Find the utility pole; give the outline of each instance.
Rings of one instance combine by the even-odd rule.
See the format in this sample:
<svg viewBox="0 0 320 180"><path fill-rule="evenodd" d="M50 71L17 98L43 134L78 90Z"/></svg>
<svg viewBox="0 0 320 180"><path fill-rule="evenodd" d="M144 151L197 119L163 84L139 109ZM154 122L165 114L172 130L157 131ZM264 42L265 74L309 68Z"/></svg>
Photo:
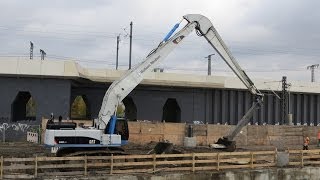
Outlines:
<svg viewBox="0 0 320 180"><path fill-rule="evenodd" d="M130 37L129 35L130 39L130 43L129 54L129 69L131 69L131 61L132 47L132 26L133 24L131 20L130 27Z"/></svg>
<svg viewBox="0 0 320 180"><path fill-rule="evenodd" d="M319 67L319 64L314 64L309 66L306 68L311 70L311 82L315 82L314 70Z"/></svg>
<svg viewBox="0 0 320 180"><path fill-rule="evenodd" d="M207 57L204 57L208 59L208 74L210 77L211 73L211 56L216 54L212 54L208 55Z"/></svg>
<svg viewBox="0 0 320 180"><path fill-rule="evenodd" d="M118 70L118 59L119 53L118 55L119 51L119 45L120 39L120 35L118 35L117 38L117 45L116 58L116 70Z"/></svg>
<svg viewBox="0 0 320 180"><path fill-rule="evenodd" d="M40 49L41 60L44 60L45 55L46 57L46 52L44 50Z"/></svg>
<svg viewBox="0 0 320 180"><path fill-rule="evenodd" d="M34 46L32 42L30 40L30 59L33 59L33 50Z"/></svg>
<svg viewBox="0 0 320 180"><path fill-rule="evenodd" d="M284 76L282 78L282 88L281 101L280 99L281 105L281 120L280 124L286 124L291 125L292 123L292 119L288 119L292 117L288 117L289 113L288 111L290 106L289 101L290 98L288 92L288 87L292 84L288 84L287 82L287 78L288 77Z"/></svg>

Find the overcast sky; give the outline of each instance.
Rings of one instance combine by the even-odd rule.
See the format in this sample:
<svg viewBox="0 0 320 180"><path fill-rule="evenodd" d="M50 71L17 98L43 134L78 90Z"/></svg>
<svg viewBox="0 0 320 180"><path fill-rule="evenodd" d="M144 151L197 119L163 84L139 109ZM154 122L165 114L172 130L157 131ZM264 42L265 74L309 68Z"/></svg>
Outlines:
<svg viewBox="0 0 320 180"><path fill-rule="evenodd" d="M29 56L29 40L34 43L34 55L39 57L39 48L43 49L47 54L48 58L63 59L75 59L84 66L99 68L115 68L116 50L116 36L120 35L121 39L119 53L119 59L120 69L128 69L130 21L133 21L133 41L132 60L133 65L141 61L152 49L156 47L173 25L181 20L184 14L201 14L209 18L239 63L251 78L264 78L276 80L281 80L282 75L288 76L288 81L293 80L310 81L311 74L307 66L320 63L320 10L320 1L316 0L268 0L262 1L252 0L126 0L41 0L0 0L0 56ZM207 71L207 61L204 57L215 52L204 39L193 33L159 65L167 72L189 73L205 75ZM219 57L213 56L212 75L222 75L233 76L229 69ZM320 67L315 72L316 81L320 83Z"/></svg>

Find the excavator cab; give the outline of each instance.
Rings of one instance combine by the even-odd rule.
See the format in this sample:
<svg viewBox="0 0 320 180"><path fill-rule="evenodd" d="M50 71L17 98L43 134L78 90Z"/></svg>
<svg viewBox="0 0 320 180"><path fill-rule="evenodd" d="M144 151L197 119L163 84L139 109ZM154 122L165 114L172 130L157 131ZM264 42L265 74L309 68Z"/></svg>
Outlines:
<svg viewBox="0 0 320 180"><path fill-rule="evenodd" d="M106 134L117 134L121 135L121 138L122 144L127 144L128 138L129 140L129 135L128 120L125 118L119 118L117 117L115 121L115 126L112 132L111 133L110 126L111 122L112 124L112 120L108 121L110 122L108 123L105 131L106 131Z"/></svg>
<svg viewBox="0 0 320 180"><path fill-rule="evenodd" d="M129 139L129 135L128 120L124 118L118 118L116 123L115 132L116 133L121 135L121 140L123 141L127 141Z"/></svg>

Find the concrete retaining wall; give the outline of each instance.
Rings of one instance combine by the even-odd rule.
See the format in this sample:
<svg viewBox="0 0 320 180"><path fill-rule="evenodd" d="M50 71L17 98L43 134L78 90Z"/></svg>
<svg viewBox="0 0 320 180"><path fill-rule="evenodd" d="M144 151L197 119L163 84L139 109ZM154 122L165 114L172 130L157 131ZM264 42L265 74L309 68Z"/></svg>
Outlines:
<svg viewBox="0 0 320 180"><path fill-rule="evenodd" d="M311 144L318 144L317 134L320 129L320 127L314 126L285 126L269 125L265 126L249 125L242 129L241 133L238 134L235 139L238 145L272 145L278 147L294 145L302 145L304 136L309 136L311 140ZM129 122L130 137L130 141L141 144L149 143L151 141L169 140L171 142L177 145L183 145L184 136L187 136L187 131L188 125L180 123L156 123L134 122ZM193 134L197 141L197 145L208 145L214 143L221 137L227 134L230 129L235 127L230 125L217 125L207 124L205 125L193 125Z"/></svg>
<svg viewBox="0 0 320 180"><path fill-rule="evenodd" d="M283 148L288 146L301 145L303 144L303 138L306 136L310 137L310 144L314 145L318 143L317 134L320 131L320 127L316 126L285 126L269 125L263 126L259 125L248 125L242 129L242 131L237 135L235 139L238 145L248 146L247 145L253 146L257 145L264 146L275 146L279 148ZM146 144L152 141L158 142L164 140L168 140L176 145L183 145L184 139L187 135L188 124L182 123L164 123L158 122L154 123L150 122L134 122L130 121L129 123L130 141L139 144ZM197 140L197 145L204 146L214 143L221 137L227 134L230 129L235 126L229 125L222 125L204 124L202 125L193 125L193 135ZM78 124L83 123L86 125L91 125L93 121L87 120L72 120ZM46 119L44 119L42 123L42 129L45 130Z"/></svg>
<svg viewBox="0 0 320 180"><path fill-rule="evenodd" d="M85 177L67 178L70 179L91 179L120 180L169 180L173 179L182 180L203 180L212 179L235 180L270 180L307 180L305 179L312 180L318 180L320 176L320 167L306 167L304 168L272 168L257 170L240 170L226 171L212 172L190 173L184 173L164 174L160 174L160 171L158 175L150 174L128 175L112 175L95 177L89 176L91 177ZM56 180L60 178L57 177L52 178L48 177L47 179L54 179ZM64 177L60 179L65 179L67 177Z"/></svg>

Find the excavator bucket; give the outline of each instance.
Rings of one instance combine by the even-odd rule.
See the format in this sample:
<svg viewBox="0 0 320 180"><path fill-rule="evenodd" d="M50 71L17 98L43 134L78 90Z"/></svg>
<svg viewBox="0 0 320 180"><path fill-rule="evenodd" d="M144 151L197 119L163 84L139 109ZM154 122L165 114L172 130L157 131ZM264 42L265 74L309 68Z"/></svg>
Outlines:
<svg viewBox="0 0 320 180"><path fill-rule="evenodd" d="M214 144L209 145L212 147L212 148L226 150L224 151L231 152L232 152L236 150L236 143L235 141L231 141L226 138L222 137L223 138L219 138L217 142Z"/></svg>
<svg viewBox="0 0 320 180"><path fill-rule="evenodd" d="M172 153L173 149L173 145L172 143L164 142L158 142L154 148L155 149L153 149L156 154L168 154Z"/></svg>

